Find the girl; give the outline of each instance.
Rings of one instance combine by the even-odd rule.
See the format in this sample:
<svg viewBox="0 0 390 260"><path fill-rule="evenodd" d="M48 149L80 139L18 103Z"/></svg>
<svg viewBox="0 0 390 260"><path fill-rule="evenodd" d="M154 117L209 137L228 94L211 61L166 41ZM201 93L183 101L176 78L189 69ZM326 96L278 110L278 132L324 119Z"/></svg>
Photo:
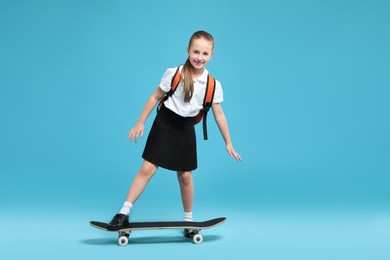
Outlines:
<svg viewBox="0 0 390 260"><path fill-rule="evenodd" d="M194 192L192 173L197 167L196 139L194 127L194 118L203 107L203 103L208 73L205 67L214 54L214 39L210 34L204 31L198 31L191 36L187 49L188 58L185 64L179 67L182 79L173 95L166 100L161 107L155 119L148 137L142 156L144 160L140 170L133 180L126 199L120 212L116 214L109 224L109 229L119 229L129 223L129 214L133 205L144 190L150 180L156 172L159 166L177 172L184 212L184 221L192 221L192 207ZM177 68L167 69L163 76L159 86L149 98L138 121L128 134L128 140L137 142L139 137L143 137L145 121L158 102L171 88L172 78ZM216 81L215 91L212 108L215 119L226 144L227 153L238 161L242 161L240 155L234 150L230 136L226 119L220 104L223 100L223 91L220 83Z"/></svg>

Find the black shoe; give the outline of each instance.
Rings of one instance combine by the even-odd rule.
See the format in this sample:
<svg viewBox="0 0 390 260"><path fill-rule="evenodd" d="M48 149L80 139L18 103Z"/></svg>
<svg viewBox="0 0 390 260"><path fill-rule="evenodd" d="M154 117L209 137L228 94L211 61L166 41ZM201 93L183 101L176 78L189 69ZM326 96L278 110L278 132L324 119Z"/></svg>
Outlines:
<svg viewBox="0 0 390 260"><path fill-rule="evenodd" d="M123 228L129 225L129 216L124 214L116 214L109 224L108 225L108 229L111 230L118 230Z"/></svg>

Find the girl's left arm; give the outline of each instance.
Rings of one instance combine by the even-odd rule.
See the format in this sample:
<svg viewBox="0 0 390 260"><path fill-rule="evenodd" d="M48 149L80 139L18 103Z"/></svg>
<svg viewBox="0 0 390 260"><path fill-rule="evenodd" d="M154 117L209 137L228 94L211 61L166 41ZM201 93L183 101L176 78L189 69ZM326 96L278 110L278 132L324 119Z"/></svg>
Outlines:
<svg viewBox="0 0 390 260"><path fill-rule="evenodd" d="M226 149L230 156L236 158L237 162L242 161L242 159L238 153L234 150L231 139L230 135L226 118L224 113L220 104L218 103L219 104L214 104L212 105L212 109L214 116L216 122L226 144Z"/></svg>

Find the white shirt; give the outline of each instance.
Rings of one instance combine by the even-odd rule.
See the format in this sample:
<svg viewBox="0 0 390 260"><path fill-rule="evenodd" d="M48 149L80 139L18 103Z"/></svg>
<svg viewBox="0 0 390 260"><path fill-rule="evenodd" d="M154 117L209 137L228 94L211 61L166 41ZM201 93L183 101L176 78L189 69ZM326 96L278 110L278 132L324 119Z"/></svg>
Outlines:
<svg viewBox="0 0 390 260"><path fill-rule="evenodd" d="M206 90L207 83L208 71L205 69L201 76L195 79L194 80L194 92L190 102L184 102L184 84L182 79L173 95L168 98L164 103L165 106L177 114L183 117L192 117L196 116L203 107L203 102ZM171 88L171 84L172 78L177 69L177 68L168 68L162 77L159 87L165 92L168 92ZM216 80L214 97L213 99L213 103L221 103L223 100L223 91L220 82ZM180 67L180 73L182 68Z"/></svg>

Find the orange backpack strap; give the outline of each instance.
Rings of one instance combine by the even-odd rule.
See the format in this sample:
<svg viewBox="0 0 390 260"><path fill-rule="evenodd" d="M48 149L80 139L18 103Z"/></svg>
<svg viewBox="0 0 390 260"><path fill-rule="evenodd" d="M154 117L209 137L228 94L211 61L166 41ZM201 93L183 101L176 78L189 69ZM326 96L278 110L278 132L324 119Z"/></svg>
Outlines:
<svg viewBox="0 0 390 260"><path fill-rule="evenodd" d="M215 86L216 82L214 78L209 74L208 77L206 89L206 91L203 104L204 109L208 111L211 108L213 101L215 90Z"/></svg>
<svg viewBox="0 0 390 260"><path fill-rule="evenodd" d="M176 91L177 87L179 84L181 80L181 76L179 68L181 67L179 65L172 79L171 84L171 88L169 92L168 91L167 95L170 96Z"/></svg>
<svg viewBox="0 0 390 260"><path fill-rule="evenodd" d="M176 71L173 77L172 78L171 85L171 89L161 98L157 107L157 112L159 108L160 108L164 101L168 99L168 97L172 96L175 91L176 91L177 87L181 81L180 66L178 66Z"/></svg>
<svg viewBox="0 0 390 260"><path fill-rule="evenodd" d="M208 140L207 129L207 113L212 106L215 90L216 81L209 73L208 75L207 83L206 90L206 91L203 103L203 132L204 140Z"/></svg>

